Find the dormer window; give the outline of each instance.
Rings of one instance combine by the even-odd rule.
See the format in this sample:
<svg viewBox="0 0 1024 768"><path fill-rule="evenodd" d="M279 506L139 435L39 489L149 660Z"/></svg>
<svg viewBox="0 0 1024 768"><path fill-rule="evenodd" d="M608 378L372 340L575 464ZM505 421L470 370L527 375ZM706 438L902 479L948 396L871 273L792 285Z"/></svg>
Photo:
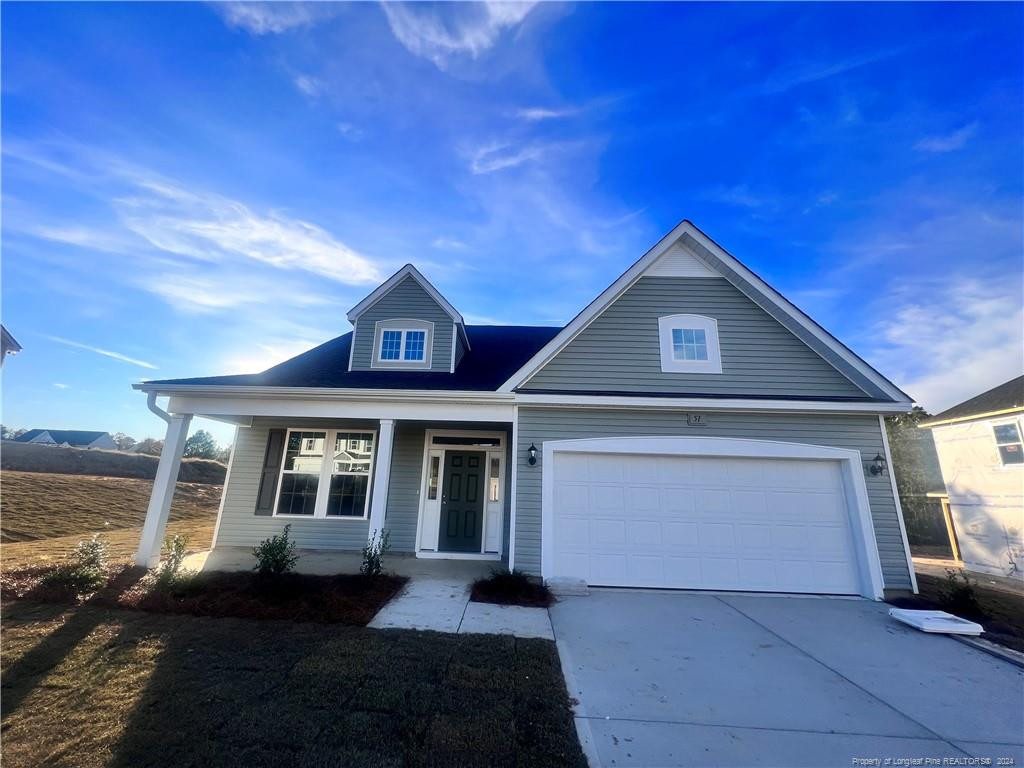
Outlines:
<svg viewBox="0 0 1024 768"><path fill-rule="evenodd" d="M714 318L697 315L681 314L659 318L661 368L663 372L700 373L722 373L717 323Z"/></svg>
<svg viewBox="0 0 1024 768"><path fill-rule="evenodd" d="M412 319L381 320L376 323L374 344L375 350L371 367L378 368L397 368L406 369L429 368L432 346L433 326L431 322Z"/></svg>

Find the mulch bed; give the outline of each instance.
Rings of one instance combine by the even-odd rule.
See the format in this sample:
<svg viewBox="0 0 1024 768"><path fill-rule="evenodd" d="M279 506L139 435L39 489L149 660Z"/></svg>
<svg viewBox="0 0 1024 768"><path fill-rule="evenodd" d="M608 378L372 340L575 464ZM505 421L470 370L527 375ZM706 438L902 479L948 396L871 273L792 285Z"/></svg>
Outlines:
<svg viewBox="0 0 1024 768"><path fill-rule="evenodd" d="M529 607L550 607L556 600L545 585L518 572L510 573L495 572L489 577L476 580L472 586L471 601L503 605L513 605Z"/></svg>
<svg viewBox="0 0 1024 768"><path fill-rule="evenodd" d="M924 574L917 574L919 595L897 597L888 601L896 607L929 610L945 610L966 619L980 623L985 630L982 638L1024 653L1024 596L985 586L975 581L974 588L980 610L976 611L951 609L943 602L943 592L946 586L946 579Z"/></svg>
<svg viewBox="0 0 1024 768"><path fill-rule="evenodd" d="M173 586L157 589L153 576L144 569L122 563L110 568L108 583L93 594L80 596L68 590L45 585L42 580L53 567L41 567L3 573L0 577L0 592L4 599L24 599L40 602L71 603L140 610L156 613L187 614L199 616L259 619L279 619L303 622L336 623L363 627L406 584L407 578L387 575L372 577L345 575L323 576L288 574L277 577L264 577L248 572L212 572L186 576Z"/></svg>

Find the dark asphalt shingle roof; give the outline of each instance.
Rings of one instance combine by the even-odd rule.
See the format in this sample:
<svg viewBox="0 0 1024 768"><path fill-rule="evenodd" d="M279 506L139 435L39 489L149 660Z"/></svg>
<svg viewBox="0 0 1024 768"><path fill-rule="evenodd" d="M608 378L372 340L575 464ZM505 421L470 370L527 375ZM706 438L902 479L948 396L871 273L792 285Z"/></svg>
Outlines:
<svg viewBox="0 0 1024 768"><path fill-rule="evenodd" d="M261 373L161 380L146 383L174 385L241 386L442 390L494 391L560 331L559 327L537 326L470 326L466 328L471 348L462 358L454 373L407 371L347 371L352 337L352 332L331 340Z"/></svg>
<svg viewBox="0 0 1024 768"><path fill-rule="evenodd" d="M1024 374L956 405L926 420L922 425L926 426L932 422L963 418L986 413L1001 411L1024 406Z"/></svg>
<svg viewBox="0 0 1024 768"><path fill-rule="evenodd" d="M49 434L54 441L59 444L67 443L72 446L89 444L109 433L101 431L65 430L43 429L33 429L26 432L15 439L16 442L28 442L45 432Z"/></svg>

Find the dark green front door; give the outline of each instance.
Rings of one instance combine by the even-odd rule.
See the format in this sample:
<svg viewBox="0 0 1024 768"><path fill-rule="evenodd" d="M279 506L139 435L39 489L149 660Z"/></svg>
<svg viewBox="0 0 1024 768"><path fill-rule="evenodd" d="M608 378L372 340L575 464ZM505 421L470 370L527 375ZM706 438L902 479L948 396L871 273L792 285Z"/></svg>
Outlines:
<svg viewBox="0 0 1024 768"><path fill-rule="evenodd" d="M485 453L470 451L446 451L444 464L439 542L439 550L457 552L480 552L481 548L484 484Z"/></svg>

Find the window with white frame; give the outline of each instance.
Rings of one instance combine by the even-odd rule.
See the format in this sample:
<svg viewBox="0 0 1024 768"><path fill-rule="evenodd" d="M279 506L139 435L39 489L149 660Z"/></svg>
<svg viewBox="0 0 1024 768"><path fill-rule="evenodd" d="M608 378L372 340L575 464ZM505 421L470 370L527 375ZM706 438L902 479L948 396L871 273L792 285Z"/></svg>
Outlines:
<svg viewBox="0 0 1024 768"><path fill-rule="evenodd" d="M433 327L431 322L415 320L389 320L376 322L375 351L372 363L373 367L428 368L430 363Z"/></svg>
<svg viewBox="0 0 1024 768"><path fill-rule="evenodd" d="M702 373L722 373L717 321L713 318L699 315L679 314L659 318L659 333L661 368L663 372Z"/></svg>
<svg viewBox="0 0 1024 768"><path fill-rule="evenodd" d="M1024 447L1019 426L1015 421L1010 423L998 424L993 426L995 440L1003 466L1024 464Z"/></svg>
<svg viewBox="0 0 1024 768"><path fill-rule="evenodd" d="M294 429L288 431L282 465L275 515L341 519L365 519L367 515L375 436L371 431L349 430L306 430Z"/></svg>

